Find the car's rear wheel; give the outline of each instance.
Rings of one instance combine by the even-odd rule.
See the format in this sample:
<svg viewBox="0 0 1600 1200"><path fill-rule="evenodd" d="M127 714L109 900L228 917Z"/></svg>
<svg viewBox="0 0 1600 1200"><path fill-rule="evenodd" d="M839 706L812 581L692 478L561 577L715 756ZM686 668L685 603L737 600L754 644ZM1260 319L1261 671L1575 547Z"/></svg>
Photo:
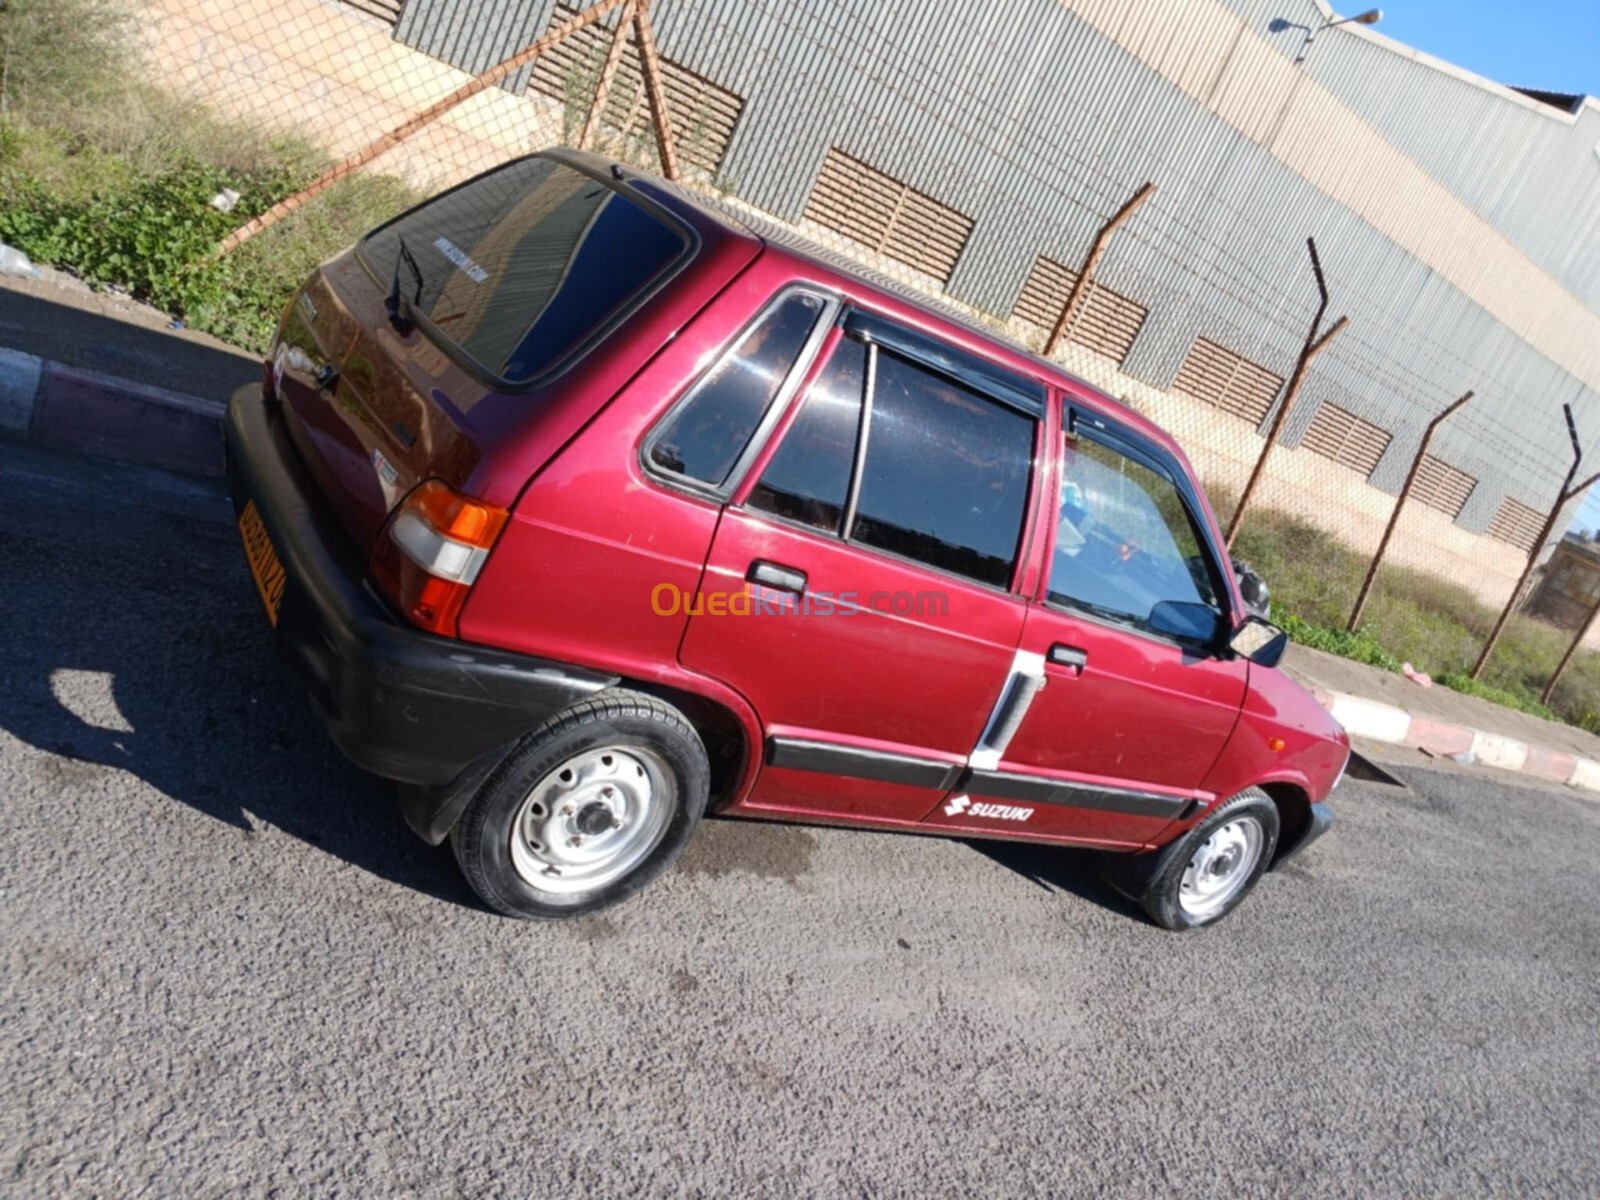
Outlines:
<svg viewBox="0 0 1600 1200"><path fill-rule="evenodd" d="M1160 926L1174 930L1189 930L1214 924L1238 907L1260 879L1272 859L1280 829L1276 805L1264 792L1253 788L1241 792L1211 812L1193 828L1160 852L1141 902L1148 915Z"/></svg>
<svg viewBox="0 0 1600 1200"><path fill-rule="evenodd" d="M707 802L709 771L704 744L682 713L664 702L643 694L614 689L561 712L524 738L484 784L451 834L452 847L466 879L485 902L504 914L528 918L556 918L582 915L616 903L637 892L669 866L687 842Z"/></svg>

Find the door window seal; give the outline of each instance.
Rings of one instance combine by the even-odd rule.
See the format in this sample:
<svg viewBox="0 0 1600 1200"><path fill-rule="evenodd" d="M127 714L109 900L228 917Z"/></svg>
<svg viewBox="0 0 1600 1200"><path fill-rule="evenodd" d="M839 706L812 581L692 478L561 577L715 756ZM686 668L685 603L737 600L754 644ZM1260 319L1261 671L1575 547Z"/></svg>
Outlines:
<svg viewBox="0 0 1600 1200"><path fill-rule="evenodd" d="M723 503L737 489L789 407L833 327L842 304L838 294L811 284L790 284L777 291L731 339L725 349L690 383L683 393L655 423L639 448L638 463L648 477L674 490ZM727 362L736 357L752 332L795 295L808 295L820 301L822 305L800 351L721 483L712 484L663 469L654 463L651 453L681 410L693 402Z"/></svg>

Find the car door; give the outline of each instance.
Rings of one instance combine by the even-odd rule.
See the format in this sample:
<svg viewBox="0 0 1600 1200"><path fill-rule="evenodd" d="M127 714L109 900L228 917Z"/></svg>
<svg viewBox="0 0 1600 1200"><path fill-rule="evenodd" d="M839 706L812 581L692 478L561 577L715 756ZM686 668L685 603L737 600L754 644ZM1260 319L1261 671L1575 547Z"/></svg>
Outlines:
<svg viewBox="0 0 1600 1200"><path fill-rule="evenodd" d="M532 480L469 602L462 627L483 642L647 679L673 666L687 619L681 606L666 599L695 591L730 484L770 432L822 346L837 308L834 298L805 289L743 291L737 284L721 297L722 313L710 312L714 333L692 327L659 353L618 398L597 414L581 436ZM659 411L675 397L647 433L643 409ZM639 457L627 460L619 448L641 442Z"/></svg>
<svg viewBox="0 0 1600 1200"><path fill-rule="evenodd" d="M1046 397L1043 386L1006 375L904 327L851 309L792 419L722 514L707 563L700 608L689 621L680 652L683 665L733 686L751 702L765 727L764 763L743 809L915 825L957 780L1005 681L1022 629L1025 604L1013 589L1034 501L1033 473Z"/></svg>
<svg viewBox="0 0 1600 1200"><path fill-rule="evenodd" d="M1226 650L1230 596L1190 478L1177 461L1153 443L1107 419L1079 410L1070 414L1058 451L1056 517L1040 596L1028 606L1016 669L1008 688L1009 710L996 716L1003 726L975 758L961 792L930 815L935 824L974 823L971 813L1006 808L1031 831L1120 846L1143 845L1204 794L1197 790L1237 723L1247 684L1248 664Z"/></svg>

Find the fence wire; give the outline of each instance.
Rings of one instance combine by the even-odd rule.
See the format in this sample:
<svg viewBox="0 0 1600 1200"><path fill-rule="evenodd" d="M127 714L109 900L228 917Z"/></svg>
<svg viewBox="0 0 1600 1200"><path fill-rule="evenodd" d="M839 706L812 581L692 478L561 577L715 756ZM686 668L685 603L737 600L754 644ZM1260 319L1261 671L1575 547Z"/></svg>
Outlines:
<svg viewBox="0 0 1600 1200"><path fill-rule="evenodd" d="M1015 0L988 7L794 0L657 0L647 7L660 47L663 92L684 187L747 207L1039 350L1098 229L1148 179L1156 193L1114 236L1055 359L1170 430L1193 460L1224 519L1257 458L1318 304L1304 240L1316 236L1332 293L1327 318L1350 321L1311 368L1245 523L1241 549L1268 558L1304 614L1341 625L1429 421L1469 388L1478 398L1439 429L1393 543L1373 603L1443 587L1492 611L1505 603L1571 462L1559 406L1572 402L1583 433L1600 447L1600 400L1563 334L1510 329L1511 300L1461 264L1481 254L1491 270L1509 242L1503 232L1396 159L1392 144L1339 102L1338 70L1431 71L1411 62L1370 63L1349 40L1319 39L1303 80L1288 77L1293 50L1222 7L1169 36L1152 4L1071 5ZM580 12L548 0L156 0L144 9L151 65L169 85L223 109L310 137L334 160L353 153ZM617 10L378 156L363 173L398 178L413 197L434 192L515 156L581 138L623 10ZM590 147L648 170L661 169L638 38L629 31ZM1429 198L1482 245L1444 247L1390 207ZM1352 182L1318 157L1318 138L1337 143L1349 173L1389 169L1392 178ZM1162 49L1185 35L1196 42L1184 59Z"/></svg>

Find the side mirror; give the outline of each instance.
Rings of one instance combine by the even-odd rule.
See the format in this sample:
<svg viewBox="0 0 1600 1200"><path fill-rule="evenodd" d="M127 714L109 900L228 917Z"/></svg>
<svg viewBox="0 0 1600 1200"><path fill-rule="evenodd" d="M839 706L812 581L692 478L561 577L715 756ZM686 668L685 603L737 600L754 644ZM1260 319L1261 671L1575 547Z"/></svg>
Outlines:
<svg viewBox="0 0 1600 1200"><path fill-rule="evenodd" d="M1289 644L1288 635L1284 631L1257 617L1249 616L1234 632L1229 641L1229 648L1236 654L1264 667L1275 667L1281 660Z"/></svg>
<svg viewBox="0 0 1600 1200"><path fill-rule="evenodd" d="M1152 632L1208 645L1215 645L1218 633L1219 617L1215 610L1200 602L1160 601L1152 607L1146 623Z"/></svg>

